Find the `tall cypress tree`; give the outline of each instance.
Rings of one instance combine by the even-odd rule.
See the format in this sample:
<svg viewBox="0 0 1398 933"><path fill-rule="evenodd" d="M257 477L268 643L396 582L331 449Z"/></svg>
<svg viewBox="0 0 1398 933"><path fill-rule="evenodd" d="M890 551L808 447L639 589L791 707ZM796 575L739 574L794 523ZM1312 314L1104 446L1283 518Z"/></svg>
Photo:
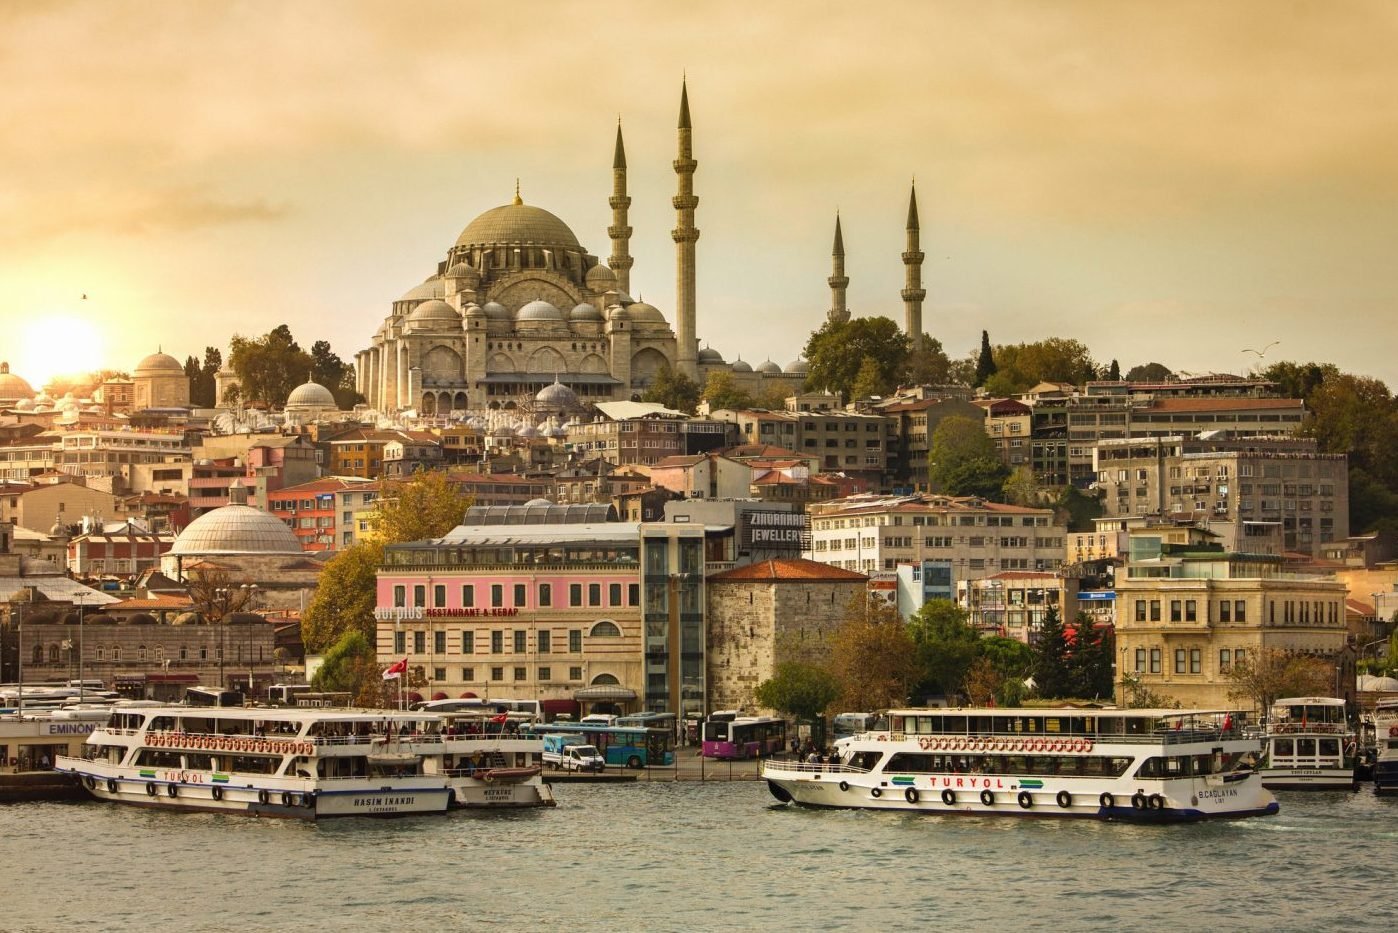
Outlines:
<svg viewBox="0 0 1398 933"><path fill-rule="evenodd" d="M1056 606L1050 606L1046 613L1040 627L1034 667L1034 677L1039 697L1047 699L1068 697L1072 692L1071 673L1069 668L1067 643L1062 621Z"/></svg>
<svg viewBox="0 0 1398 933"><path fill-rule="evenodd" d="M996 373L997 369L987 331L983 330L980 350L976 366L975 381L975 387L982 386L990 377Z"/></svg>

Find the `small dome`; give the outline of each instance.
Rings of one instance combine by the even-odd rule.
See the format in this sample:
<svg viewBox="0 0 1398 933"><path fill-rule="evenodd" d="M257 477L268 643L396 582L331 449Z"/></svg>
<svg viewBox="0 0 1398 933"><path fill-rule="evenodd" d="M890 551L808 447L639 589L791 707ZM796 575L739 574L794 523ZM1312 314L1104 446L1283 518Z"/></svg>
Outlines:
<svg viewBox="0 0 1398 933"><path fill-rule="evenodd" d="M605 292L613 290L616 285L616 277L614 272L607 266L599 264L586 272L585 281L588 288L596 292Z"/></svg>
<svg viewBox="0 0 1398 933"><path fill-rule="evenodd" d="M483 306L483 310L487 317L493 320L499 320L512 321L513 318L508 309L496 301L490 301Z"/></svg>
<svg viewBox="0 0 1398 933"><path fill-rule="evenodd" d="M282 521L269 513L244 505L229 505L215 509L196 519L178 535L169 553L178 555L241 554L260 553L285 554L302 554L302 549L291 529Z"/></svg>
<svg viewBox="0 0 1398 933"><path fill-rule="evenodd" d="M563 321L562 312L552 304L542 300L536 300L528 303L521 308L515 317L518 322L535 321Z"/></svg>
<svg viewBox="0 0 1398 933"><path fill-rule="evenodd" d="M445 297L445 288L443 280L439 277L433 276L403 294L398 301L418 301Z"/></svg>
<svg viewBox="0 0 1398 933"><path fill-rule="evenodd" d="M321 408L337 409L338 405L329 389L311 380L291 391L285 405L285 409L298 409Z"/></svg>
<svg viewBox="0 0 1398 933"><path fill-rule="evenodd" d="M700 363L713 363L720 364L724 362L721 353L715 349L710 347L704 347L698 353L697 358Z"/></svg>
<svg viewBox="0 0 1398 933"><path fill-rule="evenodd" d="M611 321L625 322L630 320L630 316L625 307L618 305L613 305L608 310L608 316Z"/></svg>
<svg viewBox="0 0 1398 933"><path fill-rule="evenodd" d="M27 411L34 409L35 405L34 401L29 398L19 398L15 405L15 409ZM4 388L0 386L0 394L4 394Z"/></svg>
<svg viewBox="0 0 1398 933"><path fill-rule="evenodd" d="M749 373L753 372L752 368L749 364L738 358L731 366L732 371L736 372Z"/></svg>
<svg viewBox="0 0 1398 933"><path fill-rule="evenodd" d="M557 381L553 384L546 386L537 393L535 400L537 404L554 408L569 408L578 406L578 399L572 389Z"/></svg>
<svg viewBox="0 0 1398 933"><path fill-rule="evenodd" d="M647 303L639 301L629 305L627 309L633 321L638 322L644 322L665 323L665 319L658 309Z"/></svg>
<svg viewBox="0 0 1398 933"><path fill-rule="evenodd" d="M29 399L35 394L28 381L19 376L10 372L8 363L0 362L0 398L15 399Z"/></svg>
<svg viewBox="0 0 1398 933"><path fill-rule="evenodd" d="M463 281L468 287L472 287L479 282L481 277L479 272L472 266L464 262L458 262L449 269L445 275L449 278L455 278Z"/></svg>
<svg viewBox="0 0 1398 933"><path fill-rule="evenodd" d="M601 322L603 319L601 312L594 306L588 303L580 303L572 309L569 315L570 321L581 322Z"/></svg>
<svg viewBox="0 0 1398 933"><path fill-rule="evenodd" d="M781 374L782 370L780 366L769 359L756 366L756 372L766 374Z"/></svg>
<svg viewBox="0 0 1398 933"><path fill-rule="evenodd" d="M135 378L166 375L175 375L184 376L183 366L173 357L162 352L158 352L147 356L138 363L134 373Z"/></svg>
<svg viewBox="0 0 1398 933"><path fill-rule="evenodd" d="M465 306L464 318L485 318L487 315L481 306L473 302Z"/></svg>
<svg viewBox="0 0 1398 933"><path fill-rule="evenodd" d="M415 329L436 330L460 325L461 316L452 306L440 299L430 299L416 306L407 317L407 324Z"/></svg>
<svg viewBox="0 0 1398 933"><path fill-rule="evenodd" d="M803 375L809 372L809 363L800 357L786 366L784 371L789 374L799 374Z"/></svg>
<svg viewBox="0 0 1398 933"><path fill-rule="evenodd" d="M532 426L526 425L521 427L515 432L517 437L528 439L532 439L538 437L538 430Z"/></svg>

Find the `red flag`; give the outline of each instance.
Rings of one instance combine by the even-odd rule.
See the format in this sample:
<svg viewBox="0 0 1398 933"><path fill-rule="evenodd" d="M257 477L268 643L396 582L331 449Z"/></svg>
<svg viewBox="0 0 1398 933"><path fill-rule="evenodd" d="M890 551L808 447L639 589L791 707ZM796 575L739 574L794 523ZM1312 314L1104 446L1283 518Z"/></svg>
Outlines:
<svg viewBox="0 0 1398 933"><path fill-rule="evenodd" d="M388 667L383 673L383 679L397 679L406 672L408 662L406 656L404 658Z"/></svg>
<svg viewBox="0 0 1398 933"><path fill-rule="evenodd" d="M508 721L508 715L506 712L502 712L491 718L491 723L503 724Z"/></svg>

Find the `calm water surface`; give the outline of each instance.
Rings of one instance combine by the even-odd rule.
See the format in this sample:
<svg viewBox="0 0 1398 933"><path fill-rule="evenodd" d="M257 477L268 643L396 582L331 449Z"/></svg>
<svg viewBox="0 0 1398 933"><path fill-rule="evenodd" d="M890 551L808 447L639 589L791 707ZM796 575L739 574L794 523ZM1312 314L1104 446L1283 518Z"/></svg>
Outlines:
<svg viewBox="0 0 1398 933"><path fill-rule="evenodd" d="M561 785L555 811L383 821L350 819L310 825L224 816L164 813L108 804L37 804L0 807L0 852L5 868L0 930L208 931L321 930L423 931L457 929L668 930L770 929L1273 930L1386 929L1391 923L1393 868L1398 858L1398 800L1374 798L1372 792L1283 794L1281 816L1183 827L1136 827L1092 822L905 815L856 811L815 811L776 806L762 784L639 784L628 786Z"/></svg>

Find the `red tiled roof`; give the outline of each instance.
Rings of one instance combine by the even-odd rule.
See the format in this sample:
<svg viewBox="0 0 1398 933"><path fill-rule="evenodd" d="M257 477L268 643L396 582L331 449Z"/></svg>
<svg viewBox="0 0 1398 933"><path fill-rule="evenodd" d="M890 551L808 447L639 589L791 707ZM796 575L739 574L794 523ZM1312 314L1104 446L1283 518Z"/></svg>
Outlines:
<svg viewBox="0 0 1398 933"><path fill-rule="evenodd" d="M766 444L740 444L719 451L729 458L736 458L772 457L810 459L816 455L804 455L797 451L776 445Z"/></svg>
<svg viewBox="0 0 1398 933"><path fill-rule="evenodd" d="M108 611L144 610L151 609L181 609L193 607L193 601L187 597L157 595L146 598L132 598L123 600L110 606Z"/></svg>
<svg viewBox="0 0 1398 933"><path fill-rule="evenodd" d="M773 582L832 581L864 581L868 579L864 574L827 564L802 558L767 560L735 568L708 576L708 582L768 581Z"/></svg>

